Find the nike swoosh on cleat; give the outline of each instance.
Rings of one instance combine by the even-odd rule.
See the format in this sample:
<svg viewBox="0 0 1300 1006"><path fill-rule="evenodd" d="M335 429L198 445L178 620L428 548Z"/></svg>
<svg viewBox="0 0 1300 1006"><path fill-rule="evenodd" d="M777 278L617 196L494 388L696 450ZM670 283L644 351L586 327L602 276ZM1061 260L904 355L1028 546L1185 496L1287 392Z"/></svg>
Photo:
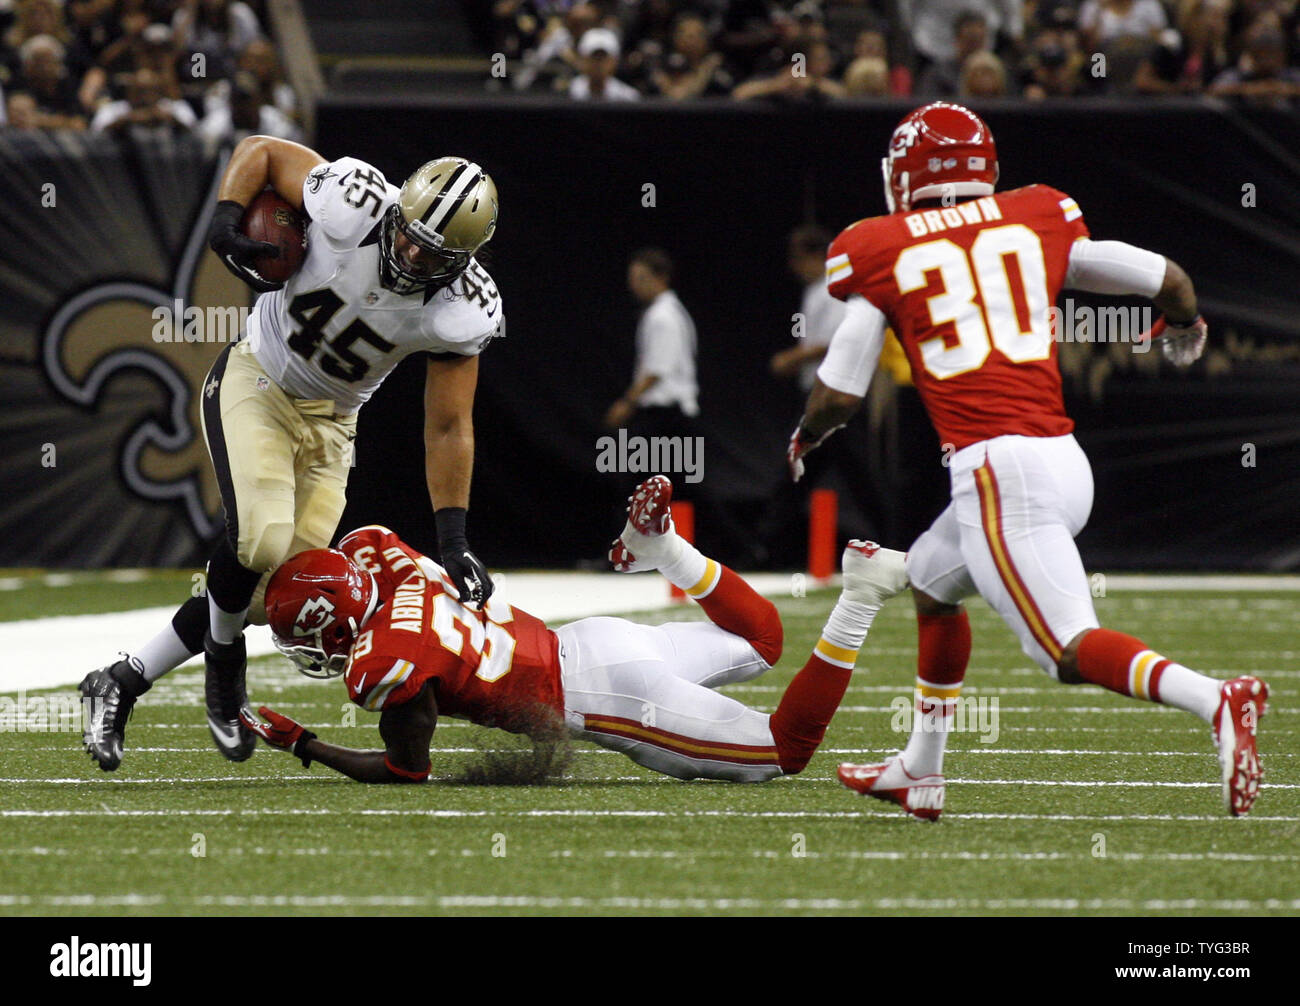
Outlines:
<svg viewBox="0 0 1300 1006"><path fill-rule="evenodd" d="M225 721L215 720L209 717L208 724L213 736L222 747L236 749L241 746L242 740L238 726Z"/></svg>

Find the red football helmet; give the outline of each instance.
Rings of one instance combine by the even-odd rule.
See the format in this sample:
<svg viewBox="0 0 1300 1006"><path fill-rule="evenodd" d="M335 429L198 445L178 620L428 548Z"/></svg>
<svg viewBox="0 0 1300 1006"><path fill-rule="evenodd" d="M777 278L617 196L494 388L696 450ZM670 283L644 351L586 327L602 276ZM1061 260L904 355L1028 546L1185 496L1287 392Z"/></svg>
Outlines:
<svg viewBox="0 0 1300 1006"><path fill-rule="evenodd" d="M912 111L899 124L892 135L888 153L882 162L886 199L890 212L907 212L917 200L950 196L984 196L993 194L998 175L996 147L990 130L976 114L962 106L946 102L933 102Z"/></svg>
<svg viewBox="0 0 1300 1006"><path fill-rule="evenodd" d="M343 673L357 636L379 603L379 591L373 577L342 552L334 549L315 549L298 553L278 567L266 589L265 608L276 646L305 674L312 677L331 678Z"/></svg>

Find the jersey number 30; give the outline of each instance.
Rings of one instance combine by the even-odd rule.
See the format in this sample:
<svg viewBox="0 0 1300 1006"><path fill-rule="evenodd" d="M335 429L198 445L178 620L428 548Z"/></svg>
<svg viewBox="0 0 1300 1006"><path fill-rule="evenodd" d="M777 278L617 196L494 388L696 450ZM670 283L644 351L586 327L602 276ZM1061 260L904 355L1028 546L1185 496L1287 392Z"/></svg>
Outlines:
<svg viewBox="0 0 1300 1006"><path fill-rule="evenodd" d="M898 257L893 274L902 295L929 286L927 274L938 270L943 290L927 298L931 326L937 328L951 324L956 335L937 336L920 342L919 347L927 371L940 381L980 368L994 347L1015 364L1045 359L1052 353L1046 268L1041 241L1031 229L1019 223L983 230L972 243L969 254L949 239L940 239L908 247ZM1014 298L1011 270L1012 262L1023 298L1023 318ZM977 292L982 302L982 309L975 299Z"/></svg>

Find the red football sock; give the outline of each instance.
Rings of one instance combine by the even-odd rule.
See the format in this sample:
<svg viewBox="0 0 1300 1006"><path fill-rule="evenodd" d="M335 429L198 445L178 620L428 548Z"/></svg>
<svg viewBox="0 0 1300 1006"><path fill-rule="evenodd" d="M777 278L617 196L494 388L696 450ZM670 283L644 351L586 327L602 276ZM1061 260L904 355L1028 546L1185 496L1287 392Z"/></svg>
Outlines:
<svg viewBox="0 0 1300 1006"><path fill-rule="evenodd" d="M783 628L779 613L773 603L760 595L741 577L720 563L720 574L715 586L705 595L695 598L708 616L716 625L747 640L769 665L775 665L779 659L783 648Z"/></svg>
<svg viewBox="0 0 1300 1006"><path fill-rule="evenodd" d="M918 613L918 678L935 685L958 685L964 680L972 645L969 618L964 607L954 615L926 615Z"/></svg>
<svg viewBox="0 0 1300 1006"><path fill-rule="evenodd" d="M852 675L852 667L840 667L813 654L788 686L775 712L770 719L770 727L784 774L796 774L806 766L824 737L827 728L843 697Z"/></svg>
<svg viewBox="0 0 1300 1006"><path fill-rule="evenodd" d="M1120 694L1159 702L1159 682L1170 661L1153 651L1139 639L1113 630L1097 628L1087 632L1078 646L1076 664L1083 680L1103 687Z"/></svg>

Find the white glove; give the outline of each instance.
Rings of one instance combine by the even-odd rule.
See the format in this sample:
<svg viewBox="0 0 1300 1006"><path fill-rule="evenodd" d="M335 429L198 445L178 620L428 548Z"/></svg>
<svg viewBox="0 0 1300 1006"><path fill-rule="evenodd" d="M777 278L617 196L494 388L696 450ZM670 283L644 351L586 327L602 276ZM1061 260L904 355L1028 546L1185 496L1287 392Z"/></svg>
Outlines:
<svg viewBox="0 0 1300 1006"><path fill-rule="evenodd" d="M1199 314L1193 321L1185 325L1176 325L1169 323L1162 317L1158 319L1146 336L1154 342L1158 341L1165 358L1178 367L1187 367L1201 357L1207 344L1208 326Z"/></svg>
<svg viewBox="0 0 1300 1006"><path fill-rule="evenodd" d="M787 451L787 465L793 481L797 483L804 476L805 468L802 458L821 444L832 434L842 428L844 424L832 428L814 440L809 439L801 423L796 428L790 439Z"/></svg>

